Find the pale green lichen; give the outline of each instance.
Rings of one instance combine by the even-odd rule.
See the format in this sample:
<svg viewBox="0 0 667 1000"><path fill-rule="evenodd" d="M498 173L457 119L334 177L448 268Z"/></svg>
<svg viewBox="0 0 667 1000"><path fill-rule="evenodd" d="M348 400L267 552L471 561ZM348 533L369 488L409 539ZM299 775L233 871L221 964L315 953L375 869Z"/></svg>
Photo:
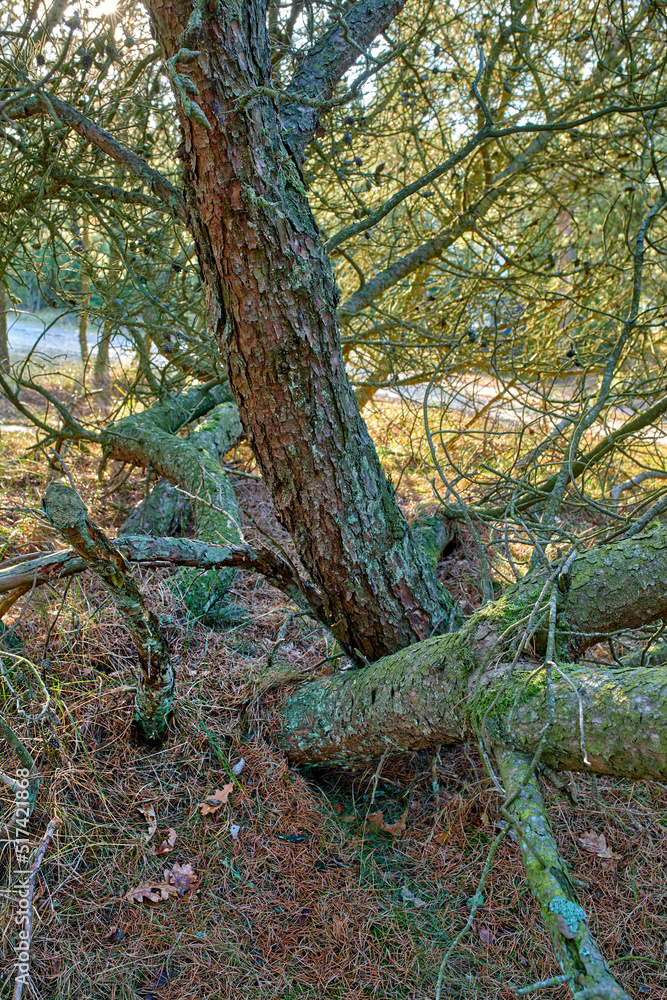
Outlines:
<svg viewBox="0 0 667 1000"><path fill-rule="evenodd" d="M580 922L586 922L587 918L585 912L581 906L565 897L557 896L550 901L549 906L549 911L563 917L568 927L572 934L576 934Z"/></svg>

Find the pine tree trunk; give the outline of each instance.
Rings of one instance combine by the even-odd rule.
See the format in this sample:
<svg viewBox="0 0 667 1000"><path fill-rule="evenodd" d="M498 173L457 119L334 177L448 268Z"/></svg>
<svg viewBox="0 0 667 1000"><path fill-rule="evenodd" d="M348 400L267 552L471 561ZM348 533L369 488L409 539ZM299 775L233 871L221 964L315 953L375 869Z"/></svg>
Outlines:
<svg viewBox="0 0 667 1000"><path fill-rule="evenodd" d="M206 14L199 30L193 22L182 38L192 7L181 0L151 0L149 5L168 60L184 47L200 52L196 60L177 65L200 89L196 101L210 128L194 122L179 108L184 137L181 148L188 213L206 286L209 321L224 356L242 423L281 521L294 540L299 555L323 595L326 612L342 642L372 660L424 638L445 620L451 604L415 541L383 471L345 373L336 321L337 295L330 264L311 213L298 167L282 138L277 108L271 96L253 94L253 89L272 86L265 5L257 0L218 3L216 15Z"/></svg>

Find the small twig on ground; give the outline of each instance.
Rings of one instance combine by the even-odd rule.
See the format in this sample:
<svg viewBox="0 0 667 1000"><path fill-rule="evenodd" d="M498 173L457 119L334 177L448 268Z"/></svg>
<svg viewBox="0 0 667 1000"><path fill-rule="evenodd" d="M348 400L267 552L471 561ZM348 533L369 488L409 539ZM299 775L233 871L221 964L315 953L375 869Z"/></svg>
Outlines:
<svg viewBox="0 0 667 1000"><path fill-rule="evenodd" d="M25 912L21 914L19 921L23 926L20 933L21 943L19 950L19 956L24 952L26 957L24 962L19 960L19 971L23 965L29 968L29 960L34 911L33 904L35 888L38 872L49 845L55 833L62 823L59 817L55 816L50 820L36 855L30 874L27 891ZM22 993L28 974L28 969L24 972L20 970L16 976L12 1000L21 1000Z"/></svg>

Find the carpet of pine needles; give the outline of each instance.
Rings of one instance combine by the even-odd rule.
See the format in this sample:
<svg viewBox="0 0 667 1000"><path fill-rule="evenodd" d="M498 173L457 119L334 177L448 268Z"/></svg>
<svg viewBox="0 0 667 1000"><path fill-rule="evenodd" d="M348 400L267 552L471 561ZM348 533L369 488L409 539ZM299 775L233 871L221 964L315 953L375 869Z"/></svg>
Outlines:
<svg viewBox="0 0 667 1000"><path fill-rule="evenodd" d="M131 728L134 654L129 638L99 583L87 574L19 601L7 616L29 657L40 669L52 703L40 724L23 719L5 688L3 712L39 763L41 786L29 833L36 846L54 813L63 820L39 873L30 982L23 997L85 1000L204 1000L208 998L394 998L433 1000L442 957L464 922L498 823L500 800L488 783L475 748L441 747L438 753L391 759L363 773L291 768L272 742L281 704L300 679L334 670L326 637L311 619L293 616L275 643L292 610L280 593L250 574L238 574L230 594L236 613L226 631L212 632L185 615L163 569L136 574L169 639L178 674L176 708L169 739L161 750L139 746ZM595 934L616 974L632 997L667 998L667 787L656 784L576 778L579 805L574 807L548 784L543 785L554 829ZM443 997L511 998L517 988L559 974L549 940L525 883L518 848L509 837L499 849L475 925L444 968ZM5 555L60 546L37 512L50 471L43 455L23 456L28 439L7 435L0 440ZM139 469L122 485L96 482L96 455L69 451L67 463L93 518L113 535L130 507L142 498L146 482ZM384 454L407 513L426 498L423 458L396 447L396 427L385 422ZM0 898L0 997L11 997L15 957L13 860L5 853ZM441 575L472 608L479 599L476 553L463 532L462 542L441 567ZM240 477L236 482L250 540L261 527L285 544L262 485ZM174 865L190 865L195 877L180 895L155 903L128 901L127 894L142 883L161 882ZM604 836L618 858L606 863L586 851L578 839L589 829ZM205 817L199 804L227 784L234 785L226 803ZM26 675L21 690L28 711L40 700ZM11 775L18 761L2 746L0 768ZM149 839L145 808L154 809L158 828ZM536 992L535 997L565 998L563 987ZM248 457L241 448L229 461L249 470ZM171 830L177 839L168 853L159 853ZM0 786L5 811L12 805L10 791Z"/></svg>

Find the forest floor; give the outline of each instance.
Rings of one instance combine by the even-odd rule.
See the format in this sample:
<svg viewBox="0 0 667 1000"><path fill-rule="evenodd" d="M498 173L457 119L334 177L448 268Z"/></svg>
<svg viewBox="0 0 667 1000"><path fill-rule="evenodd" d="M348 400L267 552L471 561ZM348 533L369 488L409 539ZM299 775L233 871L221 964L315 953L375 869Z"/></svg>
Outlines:
<svg viewBox="0 0 667 1000"><path fill-rule="evenodd" d="M212 632L186 615L164 569L137 572L142 590L168 635L177 671L176 707L169 740L160 751L138 745L131 730L133 649L98 580L87 574L20 600L6 617L49 693L50 706L40 723L28 720L42 696L27 666L12 673L24 715L6 683L11 667L5 658L4 713L39 764L41 784L30 828L30 841L37 846L53 814L63 821L40 869L31 975L23 998L89 1000L205 1000L209 998L382 998L434 1000L441 958L467 918L490 843L497 832L500 804L474 748L441 747L438 753L391 759L363 773L292 768L271 741L281 704L300 679L333 670L327 638L309 618L294 616L282 595L252 574L238 573L229 595L234 607L226 631ZM549 784L543 785L554 829L597 938L615 973L632 996L667 999L667 786L573 777L580 803L575 807ZM443 969L442 997L512 998L516 989L559 973L549 940L525 881L517 845L508 837L499 848L475 923ZM60 546L38 511L50 472L44 456L24 454L31 439L11 434L0 438L5 555ZM408 515L432 493L403 411L385 406L374 415L373 434ZM92 516L112 537L131 507L143 498L146 478L138 469L125 481L96 481L97 454L69 451L66 461ZM442 578L469 610L479 602L479 557L464 533L440 566ZM0 901L2 998L12 996L16 944L14 860L4 853ZM261 483L233 476L250 541L260 527L288 546ZM604 836L614 856L607 861L581 844L588 831ZM151 901L138 887L178 883L167 900ZM228 462L238 470L254 471L242 447ZM17 760L2 746L0 768L11 776ZM566 997L564 986L533 993L536 998ZM218 788L226 791L227 801L201 809ZM11 791L0 786L4 811L11 807Z"/></svg>

